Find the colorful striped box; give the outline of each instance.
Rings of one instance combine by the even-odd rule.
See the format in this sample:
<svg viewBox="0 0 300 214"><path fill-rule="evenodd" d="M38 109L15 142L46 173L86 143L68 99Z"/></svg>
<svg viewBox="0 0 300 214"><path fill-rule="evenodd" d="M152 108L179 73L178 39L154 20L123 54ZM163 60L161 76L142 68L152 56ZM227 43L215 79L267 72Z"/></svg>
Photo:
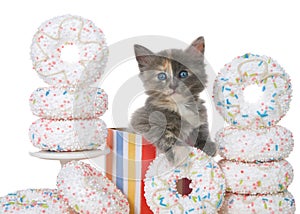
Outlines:
<svg viewBox="0 0 300 214"><path fill-rule="evenodd" d="M111 150L110 154L105 157L105 168L106 176L115 183L120 190L127 196L130 204L130 214L151 214L152 212L146 203L144 195L144 177L149 165L156 156L156 148L150 143L142 137L142 136L127 132L121 129L108 129L107 145L109 146Z"/></svg>

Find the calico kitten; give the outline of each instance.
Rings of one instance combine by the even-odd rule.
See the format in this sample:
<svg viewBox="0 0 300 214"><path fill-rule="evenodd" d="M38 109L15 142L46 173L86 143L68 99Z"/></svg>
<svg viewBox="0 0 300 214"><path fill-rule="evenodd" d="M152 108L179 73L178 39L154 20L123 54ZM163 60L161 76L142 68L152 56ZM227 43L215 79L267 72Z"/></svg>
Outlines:
<svg viewBox="0 0 300 214"><path fill-rule="evenodd" d="M156 146L161 152L165 153L168 160L173 164L179 164L187 155L187 144L194 146L202 150L212 157L216 152L216 146L210 139L209 135L207 117L207 111L203 100L199 98L199 94L203 91L207 82L207 76L205 72L204 56L205 44L203 37L198 37L186 50L170 49L155 53L140 45L135 45L134 49L140 72L139 76L143 83L145 92L148 96L144 106L133 113L131 120L131 125L135 132L142 135Z"/></svg>

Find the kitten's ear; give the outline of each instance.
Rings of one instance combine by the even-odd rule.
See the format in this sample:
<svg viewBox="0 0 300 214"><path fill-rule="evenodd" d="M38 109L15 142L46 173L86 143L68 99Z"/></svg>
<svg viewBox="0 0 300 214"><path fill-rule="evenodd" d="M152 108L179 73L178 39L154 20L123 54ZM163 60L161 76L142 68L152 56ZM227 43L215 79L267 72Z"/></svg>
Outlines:
<svg viewBox="0 0 300 214"><path fill-rule="evenodd" d="M196 40L195 39L192 43L187 49L186 51L196 51L202 53L204 56L205 46L205 41L203 36L200 36L202 37L198 37Z"/></svg>
<svg viewBox="0 0 300 214"><path fill-rule="evenodd" d="M154 54L153 52L146 48L140 45L135 44L134 47L134 48L136 59L140 68L142 68L148 65L153 62Z"/></svg>

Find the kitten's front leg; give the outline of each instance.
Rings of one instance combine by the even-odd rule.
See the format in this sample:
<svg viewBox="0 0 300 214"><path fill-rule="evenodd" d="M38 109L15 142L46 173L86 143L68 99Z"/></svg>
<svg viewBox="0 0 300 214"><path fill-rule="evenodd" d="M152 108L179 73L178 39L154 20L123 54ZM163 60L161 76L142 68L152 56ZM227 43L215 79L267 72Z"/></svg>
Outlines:
<svg viewBox="0 0 300 214"><path fill-rule="evenodd" d="M199 119L200 120L202 124L198 127L194 129L190 136L190 140L194 141L189 143L193 144L196 148L200 149L210 156L215 156L216 154L216 144L212 141L210 137L208 124L207 119L207 110L204 104L205 102L204 100L200 99L197 102L198 111Z"/></svg>
<svg viewBox="0 0 300 214"><path fill-rule="evenodd" d="M198 126L200 127L196 129L195 128L193 132L197 133L198 137L197 135L196 141L194 147L195 147L202 150L203 151L208 155L211 156L215 156L216 154L216 144L211 140L209 134L208 125L207 123L200 126Z"/></svg>
<svg viewBox="0 0 300 214"><path fill-rule="evenodd" d="M159 151L165 154L170 163L174 165L180 163L186 158L187 154L185 151L184 145L179 141L177 136L173 133L181 132L173 129L178 126L173 124L173 127L167 125L167 121L164 113L157 111L150 111L144 107L142 107L135 112L132 117L131 121L131 125L135 132L142 135L149 141L153 143L157 147Z"/></svg>
<svg viewBox="0 0 300 214"><path fill-rule="evenodd" d="M149 141L157 145L160 139L161 140L165 134L166 129L167 125L167 121L164 114L162 112L158 111L150 111L144 107L143 107L134 112L134 113L131 120L131 125L134 131L135 132L142 135ZM168 149L166 148L160 147L162 148L157 148L162 151L166 151Z"/></svg>

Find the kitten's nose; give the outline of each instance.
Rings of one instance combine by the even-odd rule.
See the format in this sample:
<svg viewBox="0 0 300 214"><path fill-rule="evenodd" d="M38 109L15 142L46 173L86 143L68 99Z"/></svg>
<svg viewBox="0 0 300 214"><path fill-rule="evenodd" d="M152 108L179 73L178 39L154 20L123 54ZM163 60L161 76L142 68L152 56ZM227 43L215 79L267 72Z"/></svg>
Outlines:
<svg viewBox="0 0 300 214"><path fill-rule="evenodd" d="M169 86L171 90L172 88L175 92L175 90L178 86L178 84L176 83L171 83Z"/></svg>

